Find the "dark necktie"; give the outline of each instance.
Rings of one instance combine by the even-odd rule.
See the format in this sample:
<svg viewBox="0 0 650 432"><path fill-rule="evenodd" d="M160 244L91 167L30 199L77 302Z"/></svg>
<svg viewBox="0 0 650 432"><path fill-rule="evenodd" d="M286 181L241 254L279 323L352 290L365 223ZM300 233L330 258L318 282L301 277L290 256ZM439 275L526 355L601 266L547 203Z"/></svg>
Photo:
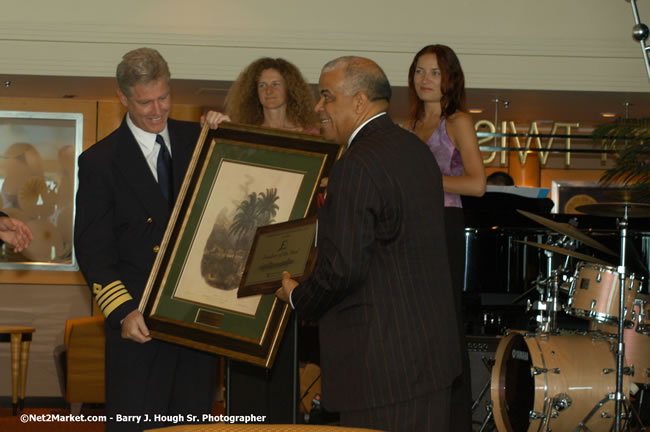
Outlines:
<svg viewBox="0 0 650 432"><path fill-rule="evenodd" d="M157 171L158 181L163 195L167 201L171 210L173 203L172 172L172 167L170 154L161 135L156 135L156 141L160 146L157 161Z"/></svg>

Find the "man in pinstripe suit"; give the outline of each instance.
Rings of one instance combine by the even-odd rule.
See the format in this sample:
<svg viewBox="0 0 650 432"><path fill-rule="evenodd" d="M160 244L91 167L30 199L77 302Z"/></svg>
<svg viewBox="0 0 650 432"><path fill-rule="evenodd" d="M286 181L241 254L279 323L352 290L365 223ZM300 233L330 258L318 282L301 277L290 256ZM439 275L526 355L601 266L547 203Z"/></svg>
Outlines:
<svg viewBox="0 0 650 432"><path fill-rule="evenodd" d="M443 191L440 171L431 152L416 136L394 124L386 113L391 95L390 84L380 67L369 59L343 56L324 65L319 83L321 97L316 107L325 136L349 147L329 175L328 194L319 214L318 255L316 267L309 279L299 284L286 273L277 296L293 305L301 319L319 320L324 406L331 411L340 411L342 425L373 428L391 431L450 431L450 392L452 381L460 372L460 346L446 249L443 216Z"/></svg>

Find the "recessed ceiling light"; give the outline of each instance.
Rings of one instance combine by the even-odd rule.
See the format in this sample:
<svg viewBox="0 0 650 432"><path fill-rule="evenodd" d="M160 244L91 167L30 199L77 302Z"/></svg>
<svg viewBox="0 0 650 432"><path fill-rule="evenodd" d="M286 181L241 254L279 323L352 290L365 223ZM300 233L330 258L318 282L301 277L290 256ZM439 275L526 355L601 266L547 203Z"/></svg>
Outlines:
<svg viewBox="0 0 650 432"><path fill-rule="evenodd" d="M612 118L616 117L616 113L610 112L604 112L600 113L600 115L605 118Z"/></svg>
<svg viewBox="0 0 650 432"><path fill-rule="evenodd" d="M483 112L483 110L479 108L471 108L467 111L472 114L479 114Z"/></svg>

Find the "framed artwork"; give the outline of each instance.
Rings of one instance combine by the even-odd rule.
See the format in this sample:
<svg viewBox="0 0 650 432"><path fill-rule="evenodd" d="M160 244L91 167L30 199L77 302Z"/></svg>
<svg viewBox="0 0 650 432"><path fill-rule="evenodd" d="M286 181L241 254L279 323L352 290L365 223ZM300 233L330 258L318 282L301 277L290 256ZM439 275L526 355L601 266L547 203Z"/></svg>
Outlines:
<svg viewBox="0 0 650 432"><path fill-rule="evenodd" d="M317 254L315 246L315 239L317 228L317 218L313 216L308 218L271 225L258 227L248 257L238 291L238 297L244 297L257 294L273 294L281 284L284 270L288 271L294 280L301 282L307 278L313 269Z"/></svg>
<svg viewBox="0 0 650 432"><path fill-rule="evenodd" d="M78 271L73 244L73 228L77 182L77 159L82 151L83 141L83 113L65 113L14 111L0 111L0 210L10 216L21 220L29 226L34 236L30 246L17 255L9 245L0 246L0 270L51 270Z"/></svg>
<svg viewBox="0 0 650 432"><path fill-rule="evenodd" d="M326 177L340 154L341 147L318 136L227 123L216 130L204 129L198 142L140 305L153 337L211 352L270 368L289 316L290 307L269 294L237 298L237 292L257 227L304 218L316 213L316 198L322 179Z"/></svg>

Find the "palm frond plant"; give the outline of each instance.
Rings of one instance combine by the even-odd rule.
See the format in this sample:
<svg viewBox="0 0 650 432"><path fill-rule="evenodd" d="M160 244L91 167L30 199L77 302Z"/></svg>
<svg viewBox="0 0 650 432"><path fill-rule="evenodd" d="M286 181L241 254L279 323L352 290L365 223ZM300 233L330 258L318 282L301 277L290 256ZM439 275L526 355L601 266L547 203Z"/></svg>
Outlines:
<svg viewBox="0 0 650 432"><path fill-rule="evenodd" d="M605 183L622 182L640 195L645 196L650 195L650 117L642 119L618 119L613 122L597 127L592 133L594 140L600 141L604 148L610 148L616 150L617 159L614 167L607 170L599 181Z"/></svg>

